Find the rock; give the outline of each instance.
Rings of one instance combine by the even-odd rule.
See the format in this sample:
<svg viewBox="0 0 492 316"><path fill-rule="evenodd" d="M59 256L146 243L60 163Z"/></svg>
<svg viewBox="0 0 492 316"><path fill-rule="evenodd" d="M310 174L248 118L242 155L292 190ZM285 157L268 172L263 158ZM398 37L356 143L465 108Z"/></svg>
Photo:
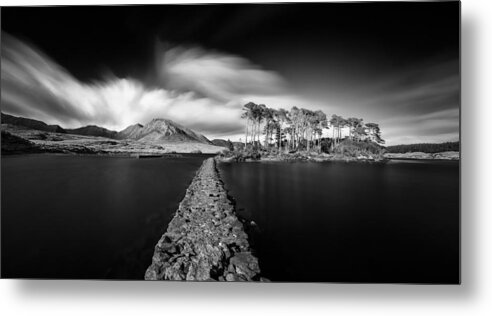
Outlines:
<svg viewBox="0 0 492 316"><path fill-rule="evenodd" d="M257 258L253 256L250 252L242 252L236 254L230 261L233 266L234 264L236 274L244 276L248 281L255 277L258 273L259 267Z"/></svg>
<svg viewBox="0 0 492 316"><path fill-rule="evenodd" d="M455 151L450 151L446 152L442 152L434 154L433 157L434 159L447 160L459 160L460 158L460 153Z"/></svg>
<svg viewBox="0 0 492 316"><path fill-rule="evenodd" d="M431 154L430 153L418 152L396 153L387 153L384 155L386 158L393 159L416 159L414 160L422 159L426 159L449 160L459 160L460 156L460 153L455 151L451 151L449 152L443 152Z"/></svg>
<svg viewBox="0 0 492 316"><path fill-rule="evenodd" d="M186 192L174 217L169 224L167 231L161 238L156 246L152 261L145 274L145 280L192 280L205 281L209 280L224 281L251 281L260 279L260 271L257 258L252 255L243 225L236 216L233 204L228 198L224 187L216 168L216 161L212 158L208 158L202 165Z"/></svg>

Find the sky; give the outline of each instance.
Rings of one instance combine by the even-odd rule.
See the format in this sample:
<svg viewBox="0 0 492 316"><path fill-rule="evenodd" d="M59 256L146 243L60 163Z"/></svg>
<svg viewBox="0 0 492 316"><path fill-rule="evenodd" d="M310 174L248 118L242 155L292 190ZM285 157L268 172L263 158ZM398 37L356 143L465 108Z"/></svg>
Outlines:
<svg viewBox="0 0 492 316"><path fill-rule="evenodd" d="M70 128L93 124L117 131L137 122L144 124L156 117L168 118L212 138L238 140L243 137L244 123L240 118L242 106L248 102L263 103L272 108L290 108L294 106L350 117L356 117L379 124L387 145L410 143L455 141L459 139L460 80L459 47L459 2L399 2L391 3L261 4L43 7L1 8L2 93L2 112L36 119Z"/></svg>

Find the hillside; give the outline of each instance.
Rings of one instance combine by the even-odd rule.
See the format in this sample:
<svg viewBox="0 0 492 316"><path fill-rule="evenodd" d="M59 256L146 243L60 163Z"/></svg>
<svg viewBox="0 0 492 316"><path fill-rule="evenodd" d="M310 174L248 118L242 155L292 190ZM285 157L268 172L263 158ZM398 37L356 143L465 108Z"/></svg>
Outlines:
<svg viewBox="0 0 492 316"><path fill-rule="evenodd" d="M135 140L139 138L143 125L139 124L135 124L129 126L123 130L117 133L115 137L117 139L133 139Z"/></svg>
<svg viewBox="0 0 492 316"><path fill-rule="evenodd" d="M18 127L23 127L29 129L49 132L70 134L86 136L101 137L122 140L127 139L160 144L164 143L189 142L197 142L205 144L214 145L206 137L168 119L158 118L154 119L145 125L139 124L131 125L119 132L114 131L94 125L90 125L74 129L65 129L57 125L48 125L44 122L32 119L14 116L2 113L1 118L2 124L9 124Z"/></svg>
<svg viewBox="0 0 492 316"><path fill-rule="evenodd" d="M229 145L227 140L221 139L214 139L211 141L214 145L228 148Z"/></svg>
<svg viewBox="0 0 492 316"><path fill-rule="evenodd" d="M9 124L36 130L51 132L60 133L66 133L66 131L58 125L49 125L41 121L36 120L27 118L13 116L7 114L1 113L1 124Z"/></svg>
<svg viewBox="0 0 492 316"><path fill-rule="evenodd" d="M87 126L75 129L65 129L66 133L78 135L91 136L99 137L114 138L116 137L117 133L116 131L112 131L105 128L93 125L89 125Z"/></svg>
<svg viewBox="0 0 492 316"><path fill-rule="evenodd" d="M212 144L206 137L176 123L170 120L160 118L156 118L145 125L138 124L132 125L115 135L117 139L129 139L152 143L183 142L197 142L205 144Z"/></svg>
<svg viewBox="0 0 492 316"><path fill-rule="evenodd" d="M243 148L244 147L244 143L240 142L230 142L230 140L218 139L214 139L210 142L216 146L220 146L222 147L229 148L231 143L234 148L235 149L239 150Z"/></svg>
<svg viewBox="0 0 492 316"><path fill-rule="evenodd" d="M35 144L32 142L11 134L3 130L1 132L1 151L3 155L11 154L28 153L32 153L41 152L41 150L37 148Z"/></svg>
<svg viewBox="0 0 492 316"><path fill-rule="evenodd" d="M223 151L223 147L215 146L204 136L169 120L163 119L155 119L145 125L137 124L128 127L120 132L111 131L101 127L91 125L75 129L64 129L56 125L48 125L44 122L2 114L2 136L6 137L2 145L2 154L19 153L42 152L67 153L102 154L120 154L124 155L143 154L185 153L198 152L213 154Z"/></svg>

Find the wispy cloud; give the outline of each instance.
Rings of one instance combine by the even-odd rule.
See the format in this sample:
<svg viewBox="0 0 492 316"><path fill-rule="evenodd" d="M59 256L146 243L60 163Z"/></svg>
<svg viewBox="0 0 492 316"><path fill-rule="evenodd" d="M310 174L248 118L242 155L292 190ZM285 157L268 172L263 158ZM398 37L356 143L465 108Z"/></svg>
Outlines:
<svg viewBox="0 0 492 316"><path fill-rule="evenodd" d="M453 141L459 139L459 115L460 93L460 81L458 63L455 59L448 61L429 61L411 68L388 76L368 87L358 98L367 109L377 117L382 128L384 138L388 140L388 145L401 143Z"/></svg>
<svg viewBox="0 0 492 316"><path fill-rule="evenodd" d="M366 120L380 123L383 135L388 144L406 143L420 141L444 141L459 138L459 75L456 61L442 62L430 62L405 71L397 71L391 75L378 77L359 88L349 92L333 93L317 100L295 93L278 73L263 69L242 57L195 47L185 47L157 45L155 69L159 78L151 87L134 78L107 77L95 82L82 82L38 49L2 32L2 111L15 115L25 116L68 127L76 127L93 124L116 130L120 130L131 124L147 122L156 117L168 118L211 137L238 139L245 128L240 118L242 105L250 101L276 108L282 107L288 109L294 106L324 110L329 117L334 113L350 116L362 117Z"/></svg>
<svg viewBox="0 0 492 316"><path fill-rule="evenodd" d="M207 50L197 47L186 48L182 47L174 47L163 51L158 59L158 72L164 85L170 88L182 90L192 90L209 98L224 101L228 101L244 95L276 95L285 93L287 84L279 75L274 72L264 70L241 57Z"/></svg>
<svg viewBox="0 0 492 316"><path fill-rule="evenodd" d="M410 116L411 115L394 117L382 121L382 125L385 126L383 135L391 141L387 145L393 145L403 143L441 142L452 141L457 141L459 137L459 108L440 110L433 112Z"/></svg>
<svg viewBox="0 0 492 316"><path fill-rule="evenodd" d="M209 136L237 134L243 129L240 117L242 105L247 99L265 96L280 95L285 89L285 81L273 72L263 70L243 58L204 50L196 47L188 48L175 47L158 51L157 66L161 81L157 87L149 88L136 79L111 77L97 82L85 83L81 82L39 50L3 32L2 41L2 111L16 115L21 115L68 127L76 127L88 124L96 124L109 128L119 130L137 122L145 123L156 117L163 117L174 120Z"/></svg>

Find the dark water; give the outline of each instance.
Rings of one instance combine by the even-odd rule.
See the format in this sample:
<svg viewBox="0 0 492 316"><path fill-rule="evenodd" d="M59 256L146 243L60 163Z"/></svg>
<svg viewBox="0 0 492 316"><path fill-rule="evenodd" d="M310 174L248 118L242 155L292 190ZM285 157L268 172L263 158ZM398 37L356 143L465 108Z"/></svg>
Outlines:
<svg viewBox="0 0 492 316"><path fill-rule="evenodd" d="M1 176L1 248L2 277L18 278L108 278L143 279L144 271L150 263L154 246L166 228L195 173L205 156L192 156L185 158L160 158L144 159L79 156L27 155L12 157L2 157Z"/></svg>
<svg viewBox="0 0 492 316"><path fill-rule="evenodd" d="M459 279L459 166L457 162L441 162L394 161L385 164L331 163L257 163L221 164L220 169L228 191L237 200L238 214L242 217L257 223L250 232L264 275L274 281L386 282L433 283L457 283Z"/></svg>

